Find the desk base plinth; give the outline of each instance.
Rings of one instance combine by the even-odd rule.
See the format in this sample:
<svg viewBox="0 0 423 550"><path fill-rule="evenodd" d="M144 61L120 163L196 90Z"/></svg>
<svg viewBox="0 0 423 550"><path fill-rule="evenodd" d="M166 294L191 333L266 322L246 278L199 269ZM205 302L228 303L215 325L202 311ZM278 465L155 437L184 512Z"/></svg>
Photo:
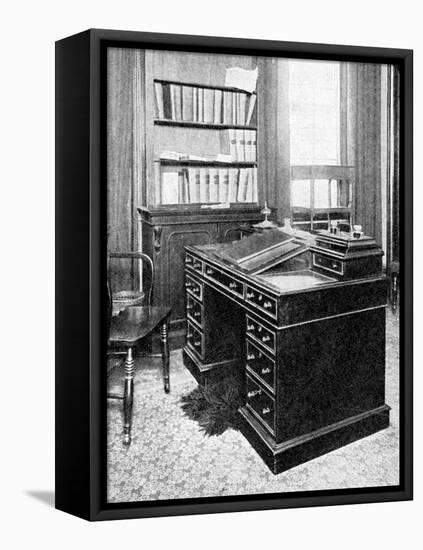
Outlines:
<svg viewBox="0 0 423 550"><path fill-rule="evenodd" d="M296 437L285 442L277 444L272 437L249 412L245 406L239 409L240 419L240 430L265 463L274 474L278 474L327 453L386 428L389 426L389 415L390 407L385 404L377 408L335 423L310 433Z"/></svg>
<svg viewBox="0 0 423 550"><path fill-rule="evenodd" d="M213 382L217 379L223 379L225 375L237 373L240 379L243 373L241 369L241 363L239 359L233 359L207 364L202 363L189 348L187 345L183 349L183 361L185 366L196 380L199 385L203 386Z"/></svg>

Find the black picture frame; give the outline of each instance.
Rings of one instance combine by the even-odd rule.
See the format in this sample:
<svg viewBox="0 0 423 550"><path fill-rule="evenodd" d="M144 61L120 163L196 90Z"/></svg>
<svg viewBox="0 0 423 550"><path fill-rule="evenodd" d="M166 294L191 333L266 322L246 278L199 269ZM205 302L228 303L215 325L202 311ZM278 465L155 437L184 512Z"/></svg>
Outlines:
<svg viewBox="0 0 423 550"><path fill-rule="evenodd" d="M300 43L91 29L56 42L56 391L56 508L88 520L101 520L332 505L408 500L412 499L412 433L413 429L412 360L412 255L413 55L412 50ZM272 56L397 64L400 71L400 183L400 266L401 317L400 332L401 358L400 385L400 484L396 486L280 494L207 498L115 504L107 504L105 497L106 479L105 375L102 371L102 360L105 347L105 304L101 297L105 295L106 222L105 169L106 144L105 121L105 49L113 46Z"/></svg>

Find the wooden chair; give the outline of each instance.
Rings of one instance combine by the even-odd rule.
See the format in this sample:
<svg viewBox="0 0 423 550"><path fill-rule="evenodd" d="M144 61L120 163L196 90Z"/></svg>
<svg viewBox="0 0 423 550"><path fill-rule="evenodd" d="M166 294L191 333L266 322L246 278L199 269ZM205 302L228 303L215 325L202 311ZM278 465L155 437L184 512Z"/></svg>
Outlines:
<svg viewBox="0 0 423 550"><path fill-rule="evenodd" d="M144 253L136 252L116 252L109 254L109 265L112 258L133 260L142 263L143 294L143 305L131 305L131 299L124 308L121 299L118 300L118 308L114 307L113 293L110 282L110 274L107 282L109 321L108 327L109 333L108 344L110 354L120 353L125 355L124 368L124 388L123 395L108 394L107 398L123 400L124 425L123 430L123 445L130 445L131 439L132 415L134 388L134 351L139 346L143 339L149 335L160 325L164 387L166 394L170 391L169 369L168 318L172 308L164 306L151 306L151 299L154 276L154 266L150 257ZM139 296L134 297L139 304ZM122 297L122 292L118 295Z"/></svg>

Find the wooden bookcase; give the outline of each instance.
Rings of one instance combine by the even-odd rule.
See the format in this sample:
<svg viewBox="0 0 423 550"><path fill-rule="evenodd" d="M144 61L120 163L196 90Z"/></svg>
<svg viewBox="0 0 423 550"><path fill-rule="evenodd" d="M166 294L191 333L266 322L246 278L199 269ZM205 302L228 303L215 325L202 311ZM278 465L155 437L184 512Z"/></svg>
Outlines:
<svg viewBox="0 0 423 550"><path fill-rule="evenodd" d="M239 239L242 234L240 228L262 221L263 188L258 179L258 121L259 93L224 86L226 69L230 67L253 69L258 65L256 57L144 50L140 103L145 105L143 112L144 133L139 135L140 144L134 149L145 152L144 163L139 175L142 179L142 202L139 206L140 228L139 242L142 250L152 256L156 269L155 289L153 299L154 303L171 303L173 307L170 323L171 337L177 335L176 344L181 343L185 328L184 252L186 246Z"/></svg>
<svg viewBox="0 0 423 550"><path fill-rule="evenodd" d="M155 101L154 134L154 183L148 191L147 202L155 206L182 204L198 205L211 204L257 203L257 94L219 85L214 86L190 82L153 79Z"/></svg>

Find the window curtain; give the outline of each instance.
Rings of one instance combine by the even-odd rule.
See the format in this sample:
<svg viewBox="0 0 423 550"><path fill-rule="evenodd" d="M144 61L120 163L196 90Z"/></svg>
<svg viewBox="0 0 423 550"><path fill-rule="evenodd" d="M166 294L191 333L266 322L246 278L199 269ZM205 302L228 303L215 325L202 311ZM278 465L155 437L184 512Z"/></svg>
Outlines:
<svg viewBox="0 0 423 550"><path fill-rule="evenodd" d="M362 225L365 234L375 237L378 243L382 246L382 176L381 167L383 147L381 145L382 104L381 97L381 64L352 63L343 65L344 74L342 80L347 87L346 99L347 105L341 111L347 119L341 127L346 133L346 158L341 159L342 163L355 166L355 184L353 192L354 210L354 223Z"/></svg>
<svg viewBox="0 0 423 550"><path fill-rule="evenodd" d="M138 216L136 208L139 204L140 184L142 173L142 133L139 128L142 123L142 97L141 93L143 73L143 58L140 50L117 48L109 48L107 60L107 215L108 251L138 251ZM132 290L139 285L139 266L135 261L112 259L109 263L109 276L113 291Z"/></svg>

